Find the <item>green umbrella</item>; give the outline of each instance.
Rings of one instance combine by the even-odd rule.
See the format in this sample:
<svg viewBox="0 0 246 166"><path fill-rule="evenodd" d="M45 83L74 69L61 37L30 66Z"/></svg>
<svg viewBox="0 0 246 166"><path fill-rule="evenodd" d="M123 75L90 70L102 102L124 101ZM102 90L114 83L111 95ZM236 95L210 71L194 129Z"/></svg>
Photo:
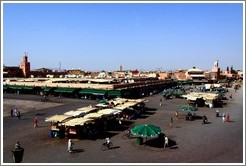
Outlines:
<svg viewBox="0 0 246 166"><path fill-rule="evenodd" d="M138 135L142 137L152 137L156 136L156 135L161 133L161 131L160 127L154 125L148 124L139 124L141 125L136 125L135 127L131 129L131 133L134 135Z"/></svg>
<svg viewBox="0 0 246 166"><path fill-rule="evenodd" d="M179 109L179 110L188 111L196 111L199 110L195 107L190 105L181 105Z"/></svg>

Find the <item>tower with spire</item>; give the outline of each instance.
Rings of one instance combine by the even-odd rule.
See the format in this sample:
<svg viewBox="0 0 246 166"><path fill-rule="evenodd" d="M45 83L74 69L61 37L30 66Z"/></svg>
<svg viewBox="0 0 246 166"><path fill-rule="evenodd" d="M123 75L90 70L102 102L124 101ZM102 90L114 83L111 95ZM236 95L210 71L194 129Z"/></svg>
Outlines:
<svg viewBox="0 0 246 166"><path fill-rule="evenodd" d="M219 62L217 59L214 63L213 67L212 68L212 72L215 73L214 77L215 75L215 80L218 81L220 77L220 71Z"/></svg>
<svg viewBox="0 0 246 166"><path fill-rule="evenodd" d="M26 52L25 51L23 58L23 60L22 60L20 68L21 68L23 72L23 76L27 78L30 77L30 62L28 62L28 57Z"/></svg>

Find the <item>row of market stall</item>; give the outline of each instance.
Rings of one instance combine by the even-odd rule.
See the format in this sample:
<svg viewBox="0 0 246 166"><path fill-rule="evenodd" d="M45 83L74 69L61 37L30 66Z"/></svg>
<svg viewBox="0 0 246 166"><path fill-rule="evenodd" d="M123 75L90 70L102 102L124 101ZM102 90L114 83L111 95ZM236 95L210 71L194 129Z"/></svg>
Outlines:
<svg viewBox="0 0 246 166"><path fill-rule="evenodd" d="M115 99L108 101L105 103L100 103L94 106L91 105L73 110L68 111L63 114L59 115L55 115L48 117L46 117L45 122L50 122L51 126L49 133L49 137L56 137L61 138L66 137L73 138L77 137L78 138L96 138L100 135L105 133L106 131L115 127L120 127L120 126L124 120L129 119L141 113L144 109L145 103L148 100L142 99L136 99L138 100L131 99L119 98L115 98Z"/></svg>
<svg viewBox="0 0 246 166"><path fill-rule="evenodd" d="M195 106L202 106L200 107L207 106L211 108L218 106L222 101L219 94L215 93L203 92L191 92L191 93L184 95L181 96L190 102L188 103Z"/></svg>
<svg viewBox="0 0 246 166"><path fill-rule="evenodd" d="M178 86L174 88L164 89L163 92L163 96L165 99L169 99L174 97L177 98L183 98L187 100L188 100L189 104L192 105L200 107L204 107L207 106L211 108L220 106L222 104L222 100L226 99L225 95L228 91L228 89L223 87L219 84L206 84L202 86ZM203 90L204 88L205 86L205 90Z"/></svg>

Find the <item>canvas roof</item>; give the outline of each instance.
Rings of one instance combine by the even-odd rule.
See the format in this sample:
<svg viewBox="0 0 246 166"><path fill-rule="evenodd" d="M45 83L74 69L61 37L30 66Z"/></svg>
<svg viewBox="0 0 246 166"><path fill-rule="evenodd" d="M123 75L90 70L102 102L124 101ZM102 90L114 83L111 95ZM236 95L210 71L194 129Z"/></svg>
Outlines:
<svg viewBox="0 0 246 166"><path fill-rule="evenodd" d="M70 110L72 111L65 112L64 115L73 116L73 117L80 116L82 114L84 114L84 112L79 110Z"/></svg>
<svg viewBox="0 0 246 166"><path fill-rule="evenodd" d="M74 118L64 123L63 124L63 125L68 126L73 126L80 125L81 126L85 124L86 123L93 121L93 119L89 119L80 117L81 118Z"/></svg>
<svg viewBox="0 0 246 166"><path fill-rule="evenodd" d="M112 103L113 101L114 105L122 104L128 101L128 99L122 98L115 98L114 100L110 100L109 103Z"/></svg>
<svg viewBox="0 0 246 166"><path fill-rule="evenodd" d="M104 115L115 114L113 115L120 113L121 111L120 110L112 109L103 109L97 112Z"/></svg>
<svg viewBox="0 0 246 166"><path fill-rule="evenodd" d="M89 107L83 107L79 108L76 110L72 110L64 113L64 115L67 115L75 117L78 116L86 114L92 111L97 110L97 108L96 107L92 107L88 106Z"/></svg>
<svg viewBox="0 0 246 166"><path fill-rule="evenodd" d="M104 115L103 114L97 113L90 113L86 115L85 114L84 118L90 118L95 119L96 118L100 118Z"/></svg>
<svg viewBox="0 0 246 166"><path fill-rule="evenodd" d="M192 92L192 93L185 95L181 95L184 97L188 99L189 100L196 100L198 98L203 98L205 100L212 100L217 98L218 96L218 94L212 93L202 92L196 93L198 92Z"/></svg>
<svg viewBox="0 0 246 166"><path fill-rule="evenodd" d="M131 107L134 106L138 104L138 102L127 102L123 105L129 106L127 107Z"/></svg>
<svg viewBox="0 0 246 166"><path fill-rule="evenodd" d="M143 102L148 102L148 100L146 99L129 99L128 101L140 103Z"/></svg>
<svg viewBox="0 0 246 166"><path fill-rule="evenodd" d="M118 105L115 107L114 108L114 109L123 110L127 108L128 107L130 106L126 105L122 104L124 105Z"/></svg>
<svg viewBox="0 0 246 166"><path fill-rule="evenodd" d="M88 106L86 107L82 107L77 109L77 111L83 111L84 113L88 113L92 111L97 110L97 108L96 107Z"/></svg>
<svg viewBox="0 0 246 166"><path fill-rule="evenodd" d="M45 120L45 122L61 122L71 117L72 116L66 115L54 115L50 117L47 117Z"/></svg>
<svg viewBox="0 0 246 166"><path fill-rule="evenodd" d="M108 104L103 103L99 103L99 104L94 105L97 107L108 107Z"/></svg>

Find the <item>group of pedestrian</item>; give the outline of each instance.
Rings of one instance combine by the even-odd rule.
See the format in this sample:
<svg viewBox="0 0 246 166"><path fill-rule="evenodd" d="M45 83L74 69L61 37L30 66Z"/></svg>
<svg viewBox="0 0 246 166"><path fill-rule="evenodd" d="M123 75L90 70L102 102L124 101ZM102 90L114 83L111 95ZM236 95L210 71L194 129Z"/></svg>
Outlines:
<svg viewBox="0 0 246 166"><path fill-rule="evenodd" d="M71 154L72 152L73 154L73 148L74 144L71 138L70 140L69 138L67 148L67 152ZM111 143L110 138L107 136L105 139L105 143L108 145Z"/></svg>
<svg viewBox="0 0 246 166"><path fill-rule="evenodd" d="M230 122L230 114L229 113L225 114L227 113L223 113L222 116L222 121L225 122ZM216 117L221 117L219 115L219 111L217 108L216 113Z"/></svg>
<svg viewBox="0 0 246 166"><path fill-rule="evenodd" d="M15 108L16 109L11 109L10 112L11 117L18 117L19 120L21 115L20 112L20 111Z"/></svg>
<svg viewBox="0 0 246 166"><path fill-rule="evenodd" d="M222 121L225 122L230 122L230 116L228 112L227 114L223 113L222 117Z"/></svg>

